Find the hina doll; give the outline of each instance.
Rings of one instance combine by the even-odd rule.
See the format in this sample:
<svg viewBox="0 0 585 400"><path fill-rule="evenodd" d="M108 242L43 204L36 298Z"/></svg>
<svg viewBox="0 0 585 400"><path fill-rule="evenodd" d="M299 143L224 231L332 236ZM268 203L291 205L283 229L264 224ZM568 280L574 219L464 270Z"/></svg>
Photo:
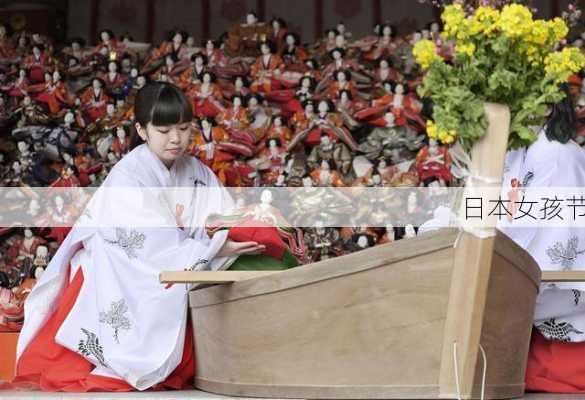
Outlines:
<svg viewBox="0 0 585 400"><path fill-rule="evenodd" d="M11 83L0 88L1 90L6 92L12 98L19 98L23 97L27 95L28 88L30 84L26 74L26 69L22 68L18 70L18 75L16 79Z"/></svg>
<svg viewBox="0 0 585 400"><path fill-rule="evenodd" d="M278 139L282 145L286 146L291 139L292 133L290 129L287 125L285 120L283 116L279 115L275 115L272 119L272 124L267 134L267 139Z"/></svg>
<svg viewBox="0 0 585 400"><path fill-rule="evenodd" d="M310 76L303 76L300 80L300 87L296 89L284 89L272 91L266 95L266 99L279 105L281 113L285 116L288 117L298 112L302 113L303 109L302 105L304 102L313 98L316 85L316 80Z"/></svg>
<svg viewBox="0 0 585 400"><path fill-rule="evenodd" d="M50 118L38 104L32 100L30 96L26 95L23 99L20 106L13 111L13 113L17 118L17 128L22 128L31 125L44 125L48 123Z"/></svg>
<svg viewBox="0 0 585 400"><path fill-rule="evenodd" d="M271 40L276 46L277 51L280 52L284 47L285 41L285 37L288 33L287 24L282 18L276 17L269 21L272 29L271 35L267 39Z"/></svg>
<svg viewBox="0 0 585 400"><path fill-rule="evenodd" d="M157 278L162 270L218 270L228 268L239 255L258 254L266 248L252 241L238 243L228 239L227 232L216 232L210 239L202 227L210 214L230 214L234 208L233 200L208 168L196 159L183 153L190 140L190 103L177 87L155 83L147 86L138 94L136 101L137 127L141 140L149 139L129 153L112 169L101 188L100 195L94 197L60 247L26 300L26 316L17 347L16 381L39 385L41 379L54 391L71 390L125 391L145 390L154 386L183 388L195 370L191 327L187 324L188 288L183 285L162 286ZM148 188L131 191L122 197L110 188ZM174 191L171 187L184 187L190 190ZM164 326L163 330L154 332L152 326ZM161 117L166 119L165 125L160 124ZM164 115L161 110L173 110ZM144 307L148 312L136 312Z"/></svg>
<svg viewBox="0 0 585 400"><path fill-rule="evenodd" d="M272 110L268 107L265 106L264 99L261 95L256 93L257 94L251 94L248 98L247 105L249 117L251 122L247 129L255 137L254 143L257 143L265 138L271 124Z"/></svg>
<svg viewBox="0 0 585 400"><path fill-rule="evenodd" d="M373 75L374 83L374 89L377 89L379 91L383 90L384 83L389 81L394 82L402 81L403 77L396 69L392 68L392 62L390 58L381 58L378 63L378 67L375 71ZM374 97L380 97L384 95L384 92L379 96Z"/></svg>
<svg viewBox="0 0 585 400"><path fill-rule="evenodd" d="M234 158L237 153L232 153L237 147L230 144L230 138L227 132L221 126L215 126L214 121L210 118L201 118L200 125L194 136L193 141L187 150L189 154L195 156L215 173L222 184L227 184L226 171L229 167L229 164ZM221 149L223 145L226 149ZM248 151L247 155L251 155Z"/></svg>
<svg viewBox="0 0 585 400"><path fill-rule="evenodd" d="M284 171L287 154L286 147L282 145L280 139L276 138L269 138L258 153L257 153L255 158L249 162L256 170L261 171L261 182L262 186L271 186L276 183L277 179Z"/></svg>
<svg viewBox="0 0 585 400"><path fill-rule="evenodd" d="M93 72L93 67L90 65L85 65L80 62L80 60L74 57L70 56L67 60L66 66L64 70L64 74L69 81L73 81L77 80L81 77L88 75ZM75 82L77 87L80 83Z"/></svg>
<svg viewBox="0 0 585 400"><path fill-rule="evenodd" d="M344 253L341 247L339 231L335 228L325 227L322 220L317 220L314 228L308 228L305 237L311 262L317 262L341 255Z"/></svg>
<svg viewBox="0 0 585 400"><path fill-rule="evenodd" d="M442 180L448 184L452 181L452 177L450 169L452 161L447 146L439 146L436 140L432 139L429 139L429 144L420 150L416 157L415 165L420 181L424 181L429 178L437 178Z"/></svg>
<svg viewBox="0 0 585 400"><path fill-rule="evenodd" d="M342 116L343 120L345 126L351 130L353 130L360 127L361 125L354 117L355 114L361 110L367 107L367 103L359 99L354 100L353 96L351 91L343 89L339 92L335 100L335 107L337 112Z"/></svg>
<svg viewBox="0 0 585 400"><path fill-rule="evenodd" d="M256 140L255 136L247 130L251 122L250 120L248 111L243 103L244 99L240 96L237 95L232 98L232 106L227 108L217 116L217 121L227 132L231 140L247 147L249 149L245 152L249 155L253 155L253 147Z"/></svg>
<svg viewBox="0 0 585 400"><path fill-rule="evenodd" d="M2 24L0 27L0 58L4 60L12 60L15 56L15 51L14 44L8 35L7 32L6 26Z"/></svg>
<svg viewBox="0 0 585 400"><path fill-rule="evenodd" d="M391 223L387 223L385 227L384 234L378 239L377 244L383 244L390 243L395 241L396 235L394 227Z"/></svg>
<svg viewBox="0 0 585 400"><path fill-rule="evenodd" d="M225 46L230 55L235 56L239 55L248 57L257 55L259 42L266 40L271 36L272 30L270 26L263 22L258 21L258 18L255 12L248 12L246 16L246 22L242 24L238 24L229 31Z"/></svg>
<svg viewBox="0 0 585 400"><path fill-rule="evenodd" d="M317 169L322 161L326 161L337 170L345 175L349 173L352 162L352 156L349 150L345 144L339 142L334 144L326 133L322 133L319 145L312 148L307 160L308 166L312 169Z"/></svg>
<svg viewBox="0 0 585 400"><path fill-rule="evenodd" d="M194 84L201 83L203 73L209 71L208 66L208 59L204 54L200 53L196 53L191 56L192 67L185 70L181 74L176 83L181 89L186 90L190 86Z"/></svg>
<svg viewBox="0 0 585 400"><path fill-rule="evenodd" d="M112 59L116 59L121 51L121 43L117 40L112 31L108 29L103 29L99 34L99 44L94 47L92 54L97 55L101 55L101 58Z"/></svg>
<svg viewBox="0 0 585 400"><path fill-rule="evenodd" d="M300 72L304 72L304 64L308 57L306 51L302 48L299 35L289 31L284 37L284 45L280 53L282 59L285 65L285 69L288 71Z"/></svg>
<svg viewBox="0 0 585 400"><path fill-rule="evenodd" d="M365 60L372 61L376 61L382 58L392 56L397 46L395 42L393 27L389 24L384 24L380 26L379 37L377 41L369 48L365 47L362 48L362 55Z"/></svg>
<svg viewBox="0 0 585 400"><path fill-rule="evenodd" d="M86 58L89 56L89 52L85 48L85 41L81 38L75 38L70 40L69 45L62 50L65 59L68 59L72 57L78 60L82 64L86 62Z"/></svg>
<svg viewBox="0 0 585 400"><path fill-rule="evenodd" d="M308 146L313 147L321 142L322 133L328 134L332 142L336 143L340 141L346 144L352 151L356 151L359 146L347 128L343 126L343 118L336 112L332 103L326 100L321 100L318 105L318 113L312 118L301 124L302 130L297 129L289 145L289 149L293 149L297 144L302 142ZM307 125L306 129L303 125Z"/></svg>
<svg viewBox="0 0 585 400"><path fill-rule="evenodd" d="M122 95L123 90L123 86L125 83L125 78L119 71L119 64L115 61L109 61L107 65L107 72L98 76L104 82L105 86L104 88L109 97L117 97Z"/></svg>
<svg viewBox="0 0 585 400"><path fill-rule="evenodd" d="M275 52L275 45L271 42L260 42L260 49L261 55L257 58L255 62L251 67L250 73L253 80L251 87L252 92L270 93L271 91L279 88L280 84L278 79L284 67L282 60Z"/></svg>
<svg viewBox="0 0 585 400"><path fill-rule="evenodd" d="M345 185L342 177L340 173L336 171L330 169L329 161L323 160L320 164L320 168L315 169L309 174L315 186L328 187L344 187Z"/></svg>
<svg viewBox="0 0 585 400"><path fill-rule="evenodd" d="M230 58L226 56L224 52L215 41L208 39L203 44L203 54L207 57L208 63L208 67L221 79L229 80L238 75L247 75L248 71L248 66L243 58L237 57Z"/></svg>
<svg viewBox="0 0 585 400"><path fill-rule="evenodd" d="M314 47L312 52L321 63L325 62L331 51L336 48L336 38L340 33L335 29L329 29L325 31L325 37L316 43Z"/></svg>
<svg viewBox="0 0 585 400"><path fill-rule="evenodd" d="M73 162L78 172L77 176L81 186L87 186L91 184L91 176L94 176L100 173L103 167L103 163L96 160L93 155L96 154L92 149L87 149L85 143L77 143L77 154L73 158Z"/></svg>
<svg viewBox="0 0 585 400"><path fill-rule="evenodd" d="M41 45L34 45L32 48L32 54L28 56L23 60L23 64L24 68L28 71L29 78L32 83L36 83L43 82L45 70L50 67L51 63L50 56L44 51L44 47Z"/></svg>
<svg viewBox="0 0 585 400"><path fill-rule="evenodd" d="M123 155L124 155L130 151L130 138L127 134L125 128L119 125L116 129L116 136L113 141L111 147L111 151L115 154L118 159L121 159Z"/></svg>
<svg viewBox="0 0 585 400"><path fill-rule="evenodd" d="M40 226L51 227L43 229L49 233L44 234L44 237L54 240L60 244L62 243L69 232L74 222L74 213L70 208L63 196L56 194L49 199L49 203L47 211L40 217L39 222ZM74 174L71 172L66 170L64 173L64 180L63 185L68 185L71 181L69 178ZM60 185L57 181L54 186ZM67 167L67 169L71 169L71 167Z"/></svg>
<svg viewBox="0 0 585 400"><path fill-rule="evenodd" d="M358 97L358 93L356 89L351 80L351 73L347 70L340 70L336 72L334 79L336 81L328 87L325 93L326 97L333 101L339 98L342 91L347 91L351 93L351 97L357 99Z"/></svg>
<svg viewBox="0 0 585 400"><path fill-rule="evenodd" d="M251 93L248 81L246 76L238 75L232 78L232 84L226 84L222 86L222 91L224 99L231 99L233 96L238 95L244 98L248 97Z"/></svg>
<svg viewBox="0 0 585 400"><path fill-rule="evenodd" d="M202 76L202 81L191 86L187 92L187 96L192 100L194 114L198 117L209 117L214 118L221 112L225 111L225 107L222 103L222 94L221 90L217 84L215 75L211 72L204 72Z"/></svg>
<svg viewBox="0 0 585 400"><path fill-rule="evenodd" d="M57 69L52 74L48 72L45 73L45 84L30 85L28 90L32 93L37 92L36 100L47 105L49 110L50 114L55 115L59 113L63 107L73 106L73 101L72 96L66 88L64 83L61 79L61 75Z"/></svg>
<svg viewBox="0 0 585 400"><path fill-rule="evenodd" d="M173 54L170 54L164 57L164 64L151 76L153 80L157 81L166 82L172 83L180 86L183 85L183 81L184 79L182 73L186 71L186 64L184 63L181 64L178 59L177 60Z"/></svg>
<svg viewBox="0 0 585 400"><path fill-rule="evenodd" d="M177 31L172 31L169 35L167 41L163 42L159 47L153 50L149 58L144 62L143 71L147 71L155 69L161 65L165 57L171 55L176 61L187 59L186 53L188 50L185 42L187 38L187 34L185 32Z"/></svg>
<svg viewBox="0 0 585 400"><path fill-rule="evenodd" d="M93 78L91 82L91 87L86 88L83 92L81 96L82 108L89 122L93 122L105 115L107 103L110 101L110 97L105 93L104 82L98 78Z"/></svg>
<svg viewBox="0 0 585 400"><path fill-rule="evenodd" d="M345 60L346 51L341 48L335 48L329 53L332 61L323 69L321 81L317 88L317 92L321 93L327 90L328 88L337 77L338 72L345 70L351 71L352 77L357 87L369 87L371 79L368 75L363 66L362 66L353 60Z"/></svg>

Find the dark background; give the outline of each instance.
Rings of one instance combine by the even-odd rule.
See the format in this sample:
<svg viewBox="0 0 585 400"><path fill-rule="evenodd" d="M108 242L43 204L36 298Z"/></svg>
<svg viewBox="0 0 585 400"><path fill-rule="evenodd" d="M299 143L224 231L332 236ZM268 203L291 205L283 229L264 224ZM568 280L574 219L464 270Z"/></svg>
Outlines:
<svg viewBox="0 0 585 400"><path fill-rule="evenodd" d="M247 10L255 10L261 19L268 20L274 16L280 16L289 23L289 27L301 34L303 41L312 41L323 33L324 29L335 26L342 19L354 36L360 37L370 33L374 24L379 21L389 21L397 27L399 33L407 33L423 27L438 16L436 9L428 5L422 5L416 0L56 0L50 1L34 0L0 0L0 21L17 28L25 25L27 30L50 35L59 41L76 36L83 37L90 44L94 44L99 30L108 28L118 35L129 33L136 41L159 42L164 38L167 31L176 27L184 30L193 35L198 44L202 38L216 38L234 24L244 19ZM559 15L566 7L569 0L538 0L533 2L544 18ZM585 0L580 0L580 7L585 10Z"/></svg>

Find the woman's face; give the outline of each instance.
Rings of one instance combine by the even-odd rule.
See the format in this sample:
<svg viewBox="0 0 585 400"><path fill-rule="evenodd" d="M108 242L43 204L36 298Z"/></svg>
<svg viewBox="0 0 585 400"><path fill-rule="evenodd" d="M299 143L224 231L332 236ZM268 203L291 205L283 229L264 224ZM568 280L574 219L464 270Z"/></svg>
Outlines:
<svg viewBox="0 0 585 400"><path fill-rule="evenodd" d="M137 131L140 136L147 144L150 150L168 167L172 165L174 161L182 156L190 141L192 131L190 122L183 122L183 123L161 126L155 126L150 123L144 129L140 124L136 124Z"/></svg>

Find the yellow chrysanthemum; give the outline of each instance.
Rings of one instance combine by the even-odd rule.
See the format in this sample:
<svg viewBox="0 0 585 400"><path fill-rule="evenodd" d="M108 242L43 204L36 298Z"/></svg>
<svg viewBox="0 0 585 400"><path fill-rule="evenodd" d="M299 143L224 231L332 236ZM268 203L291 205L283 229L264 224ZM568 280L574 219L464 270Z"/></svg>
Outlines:
<svg viewBox="0 0 585 400"><path fill-rule="evenodd" d="M569 76L580 71L585 65L585 56L579 48L568 47L559 52L550 53L545 59L545 70L547 78L553 79L558 83L565 82L568 80Z"/></svg>
<svg viewBox="0 0 585 400"><path fill-rule="evenodd" d="M426 126L427 134L430 137L428 138L437 139L438 137L438 131L437 127L433 121L431 120L427 120Z"/></svg>
<svg viewBox="0 0 585 400"><path fill-rule="evenodd" d="M419 41L414 45L412 53L416 60L421 66L424 69L428 69L433 62L436 61L441 60L441 57L437 54L435 45L432 41L424 39Z"/></svg>
<svg viewBox="0 0 585 400"><path fill-rule="evenodd" d="M437 140L443 143L450 144L454 142L456 137L456 132L453 130L449 131L443 130L439 131L439 129L436 124L432 120L428 120L426 126L427 134L429 138Z"/></svg>
<svg viewBox="0 0 585 400"><path fill-rule="evenodd" d="M548 22L543 20L537 20L532 23L532 28L529 33L527 39L530 42L538 45L542 45L546 44L550 37L551 28Z"/></svg>
<svg viewBox="0 0 585 400"><path fill-rule="evenodd" d="M502 10L499 22L499 26L505 35L511 38L518 38L529 34L532 28L533 23L531 11L525 6L517 4L508 4Z"/></svg>

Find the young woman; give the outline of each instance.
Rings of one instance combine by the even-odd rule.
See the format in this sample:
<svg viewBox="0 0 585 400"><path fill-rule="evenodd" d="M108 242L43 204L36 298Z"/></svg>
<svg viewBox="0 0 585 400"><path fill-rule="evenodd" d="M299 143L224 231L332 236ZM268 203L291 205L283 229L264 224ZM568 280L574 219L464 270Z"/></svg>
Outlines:
<svg viewBox="0 0 585 400"><path fill-rule="evenodd" d="M262 253L266 247L255 242L234 242L227 239L227 231L218 232L210 239L203 226L209 213L224 213L233 211L234 203L209 168L195 158L184 154L192 135L192 109L188 100L177 87L166 83L152 83L141 89L137 95L135 106L137 140L146 142L136 147L116 164L57 252L25 303L25 322L18 341L15 383L30 382L46 391L123 391L185 387L195 371L191 327L187 320L187 302L188 288L184 285L173 285L169 289L159 283L158 276L163 270L215 270L228 268L238 255Z"/></svg>

